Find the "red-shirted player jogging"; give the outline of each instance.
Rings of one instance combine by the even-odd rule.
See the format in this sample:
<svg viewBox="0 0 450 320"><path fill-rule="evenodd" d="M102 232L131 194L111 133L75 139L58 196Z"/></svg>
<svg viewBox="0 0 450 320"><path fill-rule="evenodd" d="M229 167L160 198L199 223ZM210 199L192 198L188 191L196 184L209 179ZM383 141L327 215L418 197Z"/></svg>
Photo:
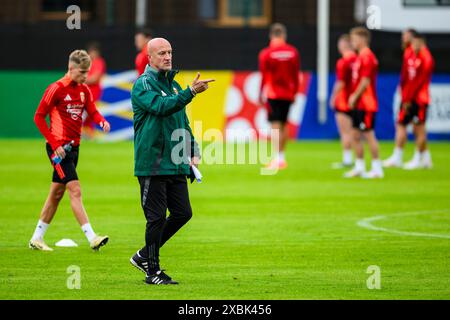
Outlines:
<svg viewBox="0 0 450 320"><path fill-rule="evenodd" d="M386 167L402 167L408 170L432 167L431 155L427 147L427 137L425 124L430 97L429 88L434 67L434 60L430 52L425 43L425 38L412 29L408 29L403 34L402 39L406 47L404 54L400 80L401 96L402 98L397 120L396 131L396 144L392 155L382 163ZM412 122L416 143L416 150L412 160L403 165L403 150L407 140L407 126Z"/></svg>
<svg viewBox="0 0 450 320"><path fill-rule="evenodd" d="M279 130L278 148L276 155L266 168L271 169L283 169L287 167L284 153L288 137L288 130L286 124L290 107L294 100L299 86L299 79L300 59L299 54L296 48L286 42L287 34L285 26L276 22L271 27L269 36L270 38L270 45L262 50L259 55L259 67L262 78L260 92L260 104L264 106L264 95L267 99L268 107L268 119L271 123L272 129Z"/></svg>
<svg viewBox="0 0 450 320"><path fill-rule="evenodd" d="M351 47L350 38L348 34L344 34L339 37L337 48L342 57L336 62L336 79L330 99L330 106L335 112L335 116L338 129L340 136L343 151L342 158L342 162L333 164L334 168L351 167L353 163L352 140L352 116L350 108L348 104L348 98L350 95L352 87L352 67L358 57Z"/></svg>
<svg viewBox="0 0 450 320"><path fill-rule="evenodd" d="M378 112L378 103L376 93L376 80L378 69L378 62L374 54L369 48L370 38L370 32L366 29L362 27L355 27L350 32L351 42L353 49L357 51L358 57L353 65L352 76L353 82L351 95L349 97L348 103L353 115L353 141L356 158L354 167L351 171L346 172L344 176L348 178L359 176L365 178L383 178L384 174L379 156L379 147L374 130L376 113ZM364 137L368 144L372 158L372 165L370 172L365 172L364 149L362 138Z"/></svg>
<svg viewBox="0 0 450 320"><path fill-rule="evenodd" d="M68 191L73 212L88 240L92 249L97 250L108 242L108 237L97 235L92 229L82 202L80 185L76 170L78 158L82 121L82 114L85 109L93 120L102 127L104 132L109 132L111 126L96 109L91 92L85 83L91 63L90 57L85 50L76 50L70 54L67 74L63 78L52 84L46 90L35 114L34 120L38 128L47 141L46 148L50 161L55 167L49 194L41 212L40 218L32 238L29 243L29 248L47 251L53 251L43 240L46 231L66 190ZM48 126L46 120L48 114L50 118L50 129ZM61 159L60 165L54 165Z"/></svg>

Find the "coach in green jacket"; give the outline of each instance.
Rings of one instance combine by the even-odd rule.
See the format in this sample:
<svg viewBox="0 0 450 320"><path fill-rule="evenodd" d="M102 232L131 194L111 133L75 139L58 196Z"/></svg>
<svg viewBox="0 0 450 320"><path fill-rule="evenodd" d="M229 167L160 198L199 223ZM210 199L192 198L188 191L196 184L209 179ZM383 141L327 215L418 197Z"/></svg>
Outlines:
<svg viewBox="0 0 450 320"><path fill-rule="evenodd" d="M154 38L148 42L148 48L149 62L144 73L136 80L131 93L134 127L135 172L140 184L141 204L147 221L145 238L146 246L137 252L129 261L137 268L146 273L146 284L178 284L161 270L159 262L159 248L172 236L191 218L192 214L189 198L186 178L190 173L190 165L198 165L199 151L193 136L185 110L186 105L198 94L208 89L208 83L214 79L200 80L199 72L191 85L184 89L174 80L177 71L172 70L172 49L170 43L162 38ZM166 218L166 209L169 209L170 215Z"/></svg>

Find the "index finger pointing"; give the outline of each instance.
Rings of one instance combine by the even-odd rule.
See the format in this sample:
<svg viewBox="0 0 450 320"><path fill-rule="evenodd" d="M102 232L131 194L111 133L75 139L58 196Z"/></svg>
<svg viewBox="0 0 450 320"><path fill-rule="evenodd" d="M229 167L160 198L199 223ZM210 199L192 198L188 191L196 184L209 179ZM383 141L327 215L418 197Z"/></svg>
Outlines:
<svg viewBox="0 0 450 320"><path fill-rule="evenodd" d="M201 82L206 83L213 82L216 80L214 79L204 79L206 80L201 80Z"/></svg>

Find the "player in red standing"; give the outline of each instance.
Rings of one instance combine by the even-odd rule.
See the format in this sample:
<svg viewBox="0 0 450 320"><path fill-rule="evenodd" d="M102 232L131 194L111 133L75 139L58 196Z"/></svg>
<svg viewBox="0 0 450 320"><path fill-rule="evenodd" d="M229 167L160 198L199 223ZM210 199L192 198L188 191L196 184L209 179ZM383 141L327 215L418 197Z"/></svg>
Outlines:
<svg viewBox="0 0 450 320"><path fill-rule="evenodd" d="M353 89L348 102L353 115L353 141L356 158L354 167L351 171L346 172L344 176L348 178L359 176L365 178L383 178L384 174L379 156L379 147L374 130L376 113L378 112L378 103L376 93L376 80L378 69L378 61L369 47L370 41L370 32L366 29L362 27L356 27L351 30L350 35L352 47L357 51L358 57L353 65L352 76ZM371 170L366 173L365 170L363 136L367 142L372 156L372 163Z"/></svg>
<svg viewBox="0 0 450 320"><path fill-rule="evenodd" d="M412 32L410 43L405 53L400 80L401 94L402 99L398 116L396 128L396 144L392 155L382 163L386 167L403 167L404 169L411 170L422 168L431 168L432 164L431 155L427 147L427 137L425 124L428 107L430 100L429 86L431 82L432 74L434 67L434 60L425 42L425 38L416 32ZM407 140L407 126L412 122L416 143L416 150L412 160L407 163L403 166L403 150Z"/></svg>
<svg viewBox="0 0 450 320"><path fill-rule="evenodd" d="M86 82L92 94L94 103L100 100L102 93L101 81L103 77L106 73L106 65L105 61L101 55L100 45L94 41L93 43L89 44L87 51L91 59L91 67L88 74ZM94 137L95 123L92 118L87 115L87 111L82 114L84 119L83 126L83 130L86 134L87 137L92 138Z"/></svg>
<svg viewBox="0 0 450 320"><path fill-rule="evenodd" d="M268 165L267 168L272 169L283 169L287 167L287 163L285 159L285 150L288 139L288 129L286 125L288 115L291 104L294 102L299 85L300 56L297 49L286 42L287 36L287 32L285 26L279 23L276 23L271 26L269 37L270 37L270 45L262 50L259 55L259 68L262 76L259 99L260 105L265 105L263 97L267 98L268 108L268 119L271 123L272 129L279 130L278 148L276 155Z"/></svg>
<svg viewBox="0 0 450 320"><path fill-rule="evenodd" d="M341 144L343 149L343 153L342 162L334 165L336 168L352 166L353 162L352 141L352 114L348 104L348 97L350 96L352 85L352 67L358 57L351 46L349 34L344 34L339 37L338 44L338 50L341 55L336 64L336 79L330 99L330 106L335 112L335 117L341 140Z"/></svg>
<svg viewBox="0 0 450 320"><path fill-rule="evenodd" d="M152 34L150 30L146 29L141 29L136 32L135 37L135 44L136 48L139 52L135 59L135 67L138 77L144 73L145 69L149 62L149 57L147 49L147 44L152 38Z"/></svg>
<svg viewBox="0 0 450 320"><path fill-rule="evenodd" d="M66 190L68 191L72 210L90 244L91 249L97 250L108 242L108 237L97 235L91 226L81 198L81 189L76 170L78 159L82 120L82 114L85 109L93 120L102 127L104 132L109 132L111 126L96 109L91 92L85 83L91 63L88 53L83 50L76 50L70 54L67 74L62 78L48 87L37 109L34 120L38 128L47 141L46 150L51 162L54 155L62 159L60 163L64 176L62 178L55 167L49 194L43 208L35 231L29 243L29 248L46 251L53 251L44 241L44 235L51 221ZM73 141L72 150L65 150L63 146L71 143ZM48 126L46 120L48 114L50 118L50 129Z"/></svg>
<svg viewBox="0 0 450 320"><path fill-rule="evenodd" d="M410 59L414 59L414 52L411 45L413 37L418 32L414 29L410 28L403 31L401 39L403 52L403 58L401 70L400 75L400 93L402 96L408 77L408 62ZM383 162L383 167L403 167L403 149L405 142L406 144L407 136L406 128L397 123L396 128L395 147L391 156ZM400 111L402 108L402 102L400 105Z"/></svg>

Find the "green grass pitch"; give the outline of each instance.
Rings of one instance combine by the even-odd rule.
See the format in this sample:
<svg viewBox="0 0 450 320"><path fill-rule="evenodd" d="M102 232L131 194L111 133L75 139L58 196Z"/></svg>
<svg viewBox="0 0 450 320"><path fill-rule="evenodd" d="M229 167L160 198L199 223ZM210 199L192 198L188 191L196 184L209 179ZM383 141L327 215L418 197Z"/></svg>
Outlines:
<svg viewBox="0 0 450 320"><path fill-rule="evenodd" d="M434 169L409 172L399 169L386 170L386 177L382 180L342 179L342 170L331 170L331 163L341 158L338 142L291 142L287 150L288 169L273 176L260 176L260 165L202 165L203 183L189 185L194 218L161 249L162 267L181 284L177 286L148 286L143 283L144 275L129 264L129 257L144 244L145 220L139 204L139 190L137 180L133 176L133 148L130 142L103 144L83 142L78 170L82 185L84 203L96 233L109 234L110 242L98 252L92 252L70 209L68 198L64 198L45 238L48 244L56 249L52 252L36 252L27 247L49 188L51 168L46 157L42 140L0 140L0 299L450 299L450 143L431 143ZM80 290L67 288L67 268L72 265L80 266L81 284ZM367 289L368 267L373 265L380 267L381 289ZM360 220L376 216L385 217L372 222L373 226L387 230L371 230L357 225ZM54 243L63 238L71 238L80 245L76 248L55 248ZM392 143L381 143L381 153L384 159L392 149ZM410 158L414 148L409 144L405 157ZM423 236L409 234L416 232Z"/></svg>

